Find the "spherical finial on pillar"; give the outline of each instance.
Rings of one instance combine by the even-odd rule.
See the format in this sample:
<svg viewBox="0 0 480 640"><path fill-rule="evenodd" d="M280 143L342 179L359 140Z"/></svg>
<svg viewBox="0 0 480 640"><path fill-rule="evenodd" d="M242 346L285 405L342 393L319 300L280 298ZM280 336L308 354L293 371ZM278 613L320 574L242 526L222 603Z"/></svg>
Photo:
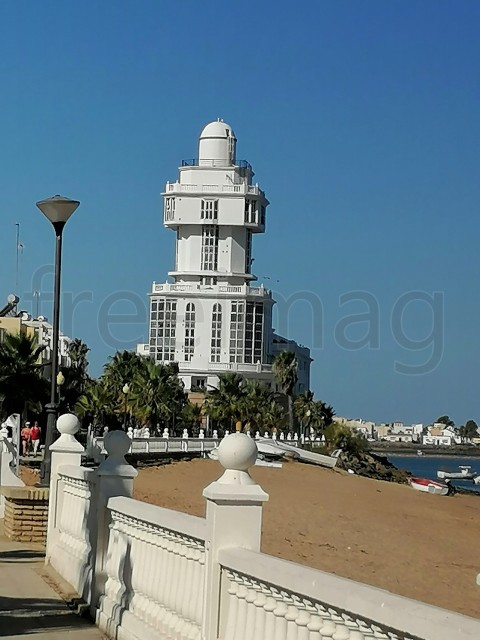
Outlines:
<svg viewBox="0 0 480 640"><path fill-rule="evenodd" d="M127 478L135 478L138 472L125 460L125 456L131 448L132 441L126 433L122 430L114 430L108 432L104 437L104 447L107 452L107 458L101 464L98 469L98 476L115 476Z"/></svg>
<svg viewBox="0 0 480 640"><path fill-rule="evenodd" d="M107 433L104 438L104 447L107 452L108 456L123 459L128 452L131 446L131 440L125 432L120 430L114 430Z"/></svg>
<svg viewBox="0 0 480 640"><path fill-rule="evenodd" d="M57 429L62 435L65 434L73 436L79 431L80 427L80 423L77 417L73 414L66 413L62 415L57 419L56 426Z"/></svg>
<svg viewBox="0 0 480 640"><path fill-rule="evenodd" d="M225 469L225 472L218 482L222 484L243 485L251 485L256 484L247 471L254 465L257 458L258 451L255 441L243 433L236 432L225 437L220 444L217 451L219 461Z"/></svg>
<svg viewBox="0 0 480 640"><path fill-rule="evenodd" d="M76 439L75 434L80 430L80 423L77 417L74 414L68 413L60 415L56 422L56 427L60 434L60 437L51 445L50 449L51 451L71 453L84 453L84 448Z"/></svg>
<svg viewBox="0 0 480 640"><path fill-rule="evenodd" d="M237 432L225 437L220 444L218 448L218 460L226 470L246 471L255 464L258 452L255 442L245 434Z"/></svg>

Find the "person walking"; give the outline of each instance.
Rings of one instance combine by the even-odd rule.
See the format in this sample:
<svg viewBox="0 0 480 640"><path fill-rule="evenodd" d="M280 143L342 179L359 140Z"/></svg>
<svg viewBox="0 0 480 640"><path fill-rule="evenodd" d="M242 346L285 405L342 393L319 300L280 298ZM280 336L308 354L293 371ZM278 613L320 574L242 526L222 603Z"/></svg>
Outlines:
<svg viewBox="0 0 480 640"><path fill-rule="evenodd" d="M35 421L31 431L30 439L32 444L33 450L33 456L36 457L37 455L40 442L41 434L41 430L39 426L37 421Z"/></svg>
<svg viewBox="0 0 480 640"><path fill-rule="evenodd" d="M30 422L26 422L24 426L21 431L22 455L25 457L29 455L30 444L31 440L31 429Z"/></svg>

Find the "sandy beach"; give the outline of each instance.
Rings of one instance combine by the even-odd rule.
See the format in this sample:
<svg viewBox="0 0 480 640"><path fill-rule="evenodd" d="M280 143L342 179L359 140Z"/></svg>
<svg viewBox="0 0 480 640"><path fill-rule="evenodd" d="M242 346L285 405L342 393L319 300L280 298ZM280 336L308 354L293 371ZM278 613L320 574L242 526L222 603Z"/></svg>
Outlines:
<svg viewBox="0 0 480 640"><path fill-rule="evenodd" d="M282 469L254 468L251 474L271 498L264 508L263 552L386 589L392 592L480 618L480 587L476 585L476 576L480 571L479 533L480 511L480 497L459 495L447 497L419 493L407 486L367 479L339 472L293 462L284 465ZM216 461L196 460L140 470L135 483L134 497L147 502L201 516L206 513L202 489L221 475L222 469Z"/></svg>

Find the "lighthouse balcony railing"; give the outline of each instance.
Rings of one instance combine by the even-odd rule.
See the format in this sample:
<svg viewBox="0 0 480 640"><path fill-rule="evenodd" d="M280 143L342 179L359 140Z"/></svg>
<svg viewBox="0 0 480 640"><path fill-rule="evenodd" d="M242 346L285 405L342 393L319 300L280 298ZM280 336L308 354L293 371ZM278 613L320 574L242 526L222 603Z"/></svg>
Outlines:
<svg viewBox="0 0 480 640"><path fill-rule="evenodd" d="M257 185L239 184L220 185L218 184L182 184L178 182L167 183L165 193L216 193L236 193L244 195L256 195L264 197L264 193ZM165 216L165 221L171 221L173 218Z"/></svg>
<svg viewBox="0 0 480 640"><path fill-rule="evenodd" d="M182 160L181 165L183 167L196 167L200 166L223 167L236 167L252 171L252 166L248 161L244 160L237 160L232 163L226 160L220 159L200 159L197 158L193 159L186 159Z"/></svg>
<svg viewBox="0 0 480 640"><path fill-rule="evenodd" d="M191 293L206 292L216 294L229 294L236 293L243 295L265 297L270 296L270 291L263 287L251 287L247 285L226 285L222 284L212 285L202 285L194 283L154 283L152 293L161 293L180 292Z"/></svg>

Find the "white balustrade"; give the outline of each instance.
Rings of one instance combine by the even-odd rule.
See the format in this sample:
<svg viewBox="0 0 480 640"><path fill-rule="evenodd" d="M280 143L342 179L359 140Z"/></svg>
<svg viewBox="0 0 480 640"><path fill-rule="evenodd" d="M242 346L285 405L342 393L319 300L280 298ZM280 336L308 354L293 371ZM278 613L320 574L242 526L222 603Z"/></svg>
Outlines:
<svg viewBox="0 0 480 640"><path fill-rule="evenodd" d="M94 470L72 465L59 466L58 473L62 489L62 498L57 525L58 531L56 544L50 551L50 563L75 589L83 597L88 601L92 582L93 568L92 541L91 537L95 529L93 525L94 515L91 511L92 497L96 479Z"/></svg>
<svg viewBox="0 0 480 640"><path fill-rule="evenodd" d="M219 560L222 566L222 594L220 627L222 640L323 640L329 638L336 640L426 640L474 639L480 630L480 621L398 596L382 590L289 562L258 552L245 549L224 548L219 551Z"/></svg>
<svg viewBox="0 0 480 640"><path fill-rule="evenodd" d="M268 497L248 473L258 455L254 438L236 432L223 439L218 447L218 459L226 471L202 492L207 501L206 520L131 499L136 471L125 462L124 454L137 442L165 447L165 451L204 451L219 440L204 438L144 438L131 441L123 431L112 431L105 440L109 456L96 471L80 467L81 446L75 439L74 416L66 416L59 440L52 447L52 477L47 558L54 567L87 601L99 627L111 638L145 640L160 638L184 640L477 640L480 636L480 621L394 595L388 592L261 553L262 505ZM69 458L73 464L59 464Z"/></svg>
<svg viewBox="0 0 480 640"><path fill-rule="evenodd" d="M194 640L200 640L204 594L205 554L205 520L139 502L128 498L111 498L108 505L111 515L110 538L106 568L107 578L104 595L99 608L100 627L109 630L109 620L121 611L121 627L123 635L130 633L139 638L161 637Z"/></svg>

